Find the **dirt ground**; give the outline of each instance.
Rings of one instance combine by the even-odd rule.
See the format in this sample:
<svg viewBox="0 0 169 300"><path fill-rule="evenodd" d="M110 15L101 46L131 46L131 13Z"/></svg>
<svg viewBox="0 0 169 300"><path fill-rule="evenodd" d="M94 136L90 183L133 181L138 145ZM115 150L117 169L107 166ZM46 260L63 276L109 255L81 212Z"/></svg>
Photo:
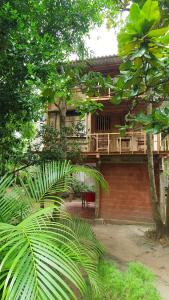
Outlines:
<svg viewBox="0 0 169 300"><path fill-rule="evenodd" d="M93 228L96 235L98 239L103 245L105 249L108 254L119 266L119 268L124 269L128 262L134 261L138 261L144 264L152 270L156 274L157 278L156 286L159 291L161 295L162 300L169 300L169 246L163 246L158 243L148 240L144 236L144 232L148 229L146 226L136 225L112 225L106 224L104 225L94 225Z"/></svg>

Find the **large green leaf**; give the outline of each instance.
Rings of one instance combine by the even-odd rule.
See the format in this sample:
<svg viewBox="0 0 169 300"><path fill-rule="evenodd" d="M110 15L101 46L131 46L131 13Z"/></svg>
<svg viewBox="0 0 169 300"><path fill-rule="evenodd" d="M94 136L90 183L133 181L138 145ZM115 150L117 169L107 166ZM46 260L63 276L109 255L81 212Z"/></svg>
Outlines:
<svg viewBox="0 0 169 300"><path fill-rule="evenodd" d="M140 9L138 4L134 3L133 3L130 9L129 19L131 21L129 22L136 23L140 17Z"/></svg>
<svg viewBox="0 0 169 300"><path fill-rule="evenodd" d="M151 0L147 0L144 5L141 11L142 11L142 12L147 20L150 21L158 22L160 19L160 12L158 4L158 1Z"/></svg>
<svg viewBox="0 0 169 300"><path fill-rule="evenodd" d="M163 35L167 34L169 31L169 26L165 27L164 27L157 29L151 30L148 34L147 36L149 37L153 37L157 38L162 36Z"/></svg>
<svg viewBox="0 0 169 300"><path fill-rule="evenodd" d="M144 48L148 46L145 42L145 36L149 34L149 33L151 29L151 32L155 25L159 22L160 18L160 11L158 6L158 2L153 0L147 0L142 8L139 8L138 4L134 3L132 4L125 28L121 29L121 30L118 36L119 50L120 55L124 56L125 55L129 55L136 51L139 51L140 48Z"/></svg>

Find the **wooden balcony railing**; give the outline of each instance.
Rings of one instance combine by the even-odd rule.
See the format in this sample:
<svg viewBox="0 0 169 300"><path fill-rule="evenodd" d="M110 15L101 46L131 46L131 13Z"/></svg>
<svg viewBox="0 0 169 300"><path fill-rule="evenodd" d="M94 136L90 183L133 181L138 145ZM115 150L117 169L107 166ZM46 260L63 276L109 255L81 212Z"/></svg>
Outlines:
<svg viewBox="0 0 169 300"><path fill-rule="evenodd" d="M145 153L146 151L146 137L145 133L141 132L129 132L124 136L122 136L118 133L96 133L88 134L87 138L88 142L88 152L104 152L109 154L110 153L126 153L130 152L132 153L137 152L141 152Z"/></svg>
<svg viewBox="0 0 169 300"><path fill-rule="evenodd" d="M167 135L163 140L162 138L161 147L161 151L168 152L169 152L169 135Z"/></svg>
<svg viewBox="0 0 169 300"><path fill-rule="evenodd" d="M133 154L135 153L146 154L147 150L146 143L146 133L142 131L133 131L131 132L126 132L125 136L122 136L118 133L92 133L82 137L79 137L78 140L81 146L81 151L84 153L91 153L114 154L123 154L128 153ZM155 134L152 139L154 153L169 152L169 135L162 140L160 134ZM69 137L72 141L75 140L77 141L77 137Z"/></svg>
<svg viewBox="0 0 169 300"><path fill-rule="evenodd" d="M93 95L90 95L90 99L97 101L102 100L108 100L112 97L113 93L111 89L110 88L106 88L104 89L99 86L96 86L93 92ZM74 92L76 96L79 95L83 96L82 95L82 94L85 95L81 92L83 91L79 88L74 88Z"/></svg>

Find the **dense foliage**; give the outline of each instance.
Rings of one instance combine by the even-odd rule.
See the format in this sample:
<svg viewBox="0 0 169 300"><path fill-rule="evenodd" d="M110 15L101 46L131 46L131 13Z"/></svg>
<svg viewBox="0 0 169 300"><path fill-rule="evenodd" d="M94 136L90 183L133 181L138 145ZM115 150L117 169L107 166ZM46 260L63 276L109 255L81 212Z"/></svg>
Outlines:
<svg viewBox="0 0 169 300"><path fill-rule="evenodd" d="M25 129L30 128L32 121L36 121L45 109L44 104L47 100L41 93L47 86L53 84L58 85L58 90L62 85L62 80L68 82L70 77L66 75L62 76L61 68L62 64L69 56L73 52L80 53L82 56L84 51L83 38L93 24L100 24L106 4L102 4L99 0L91 1L85 0L73 1L68 0L64 1L53 0L41 1L27 0L23 3L19 0L2 0L0 4L0 63L1 67L0 74L0 136L1 142L0 146L1 174L8 170L11 166L14 168L22 153L24 147L29 139L34 137ZM15 138L17 132L21 137Z"/></svg>
<svg viewBox="0 0 169 300"><path fill-rule="evenodd" d="M120 75L116 82L116 93L112 100L116 104L117 104L124 100L130 100L130 110L131 114L135 107L140 103L158 103L162 100L168 101L169 62L168 56L169 52L168 46L169 36L169 31L168 27L161 27L160 11L158 6L158 2L149 0L144 5L140 10L138 4L133 4L131 7L129 16L125 27L121 31L118 38L119 42L119 53L122 59L122 63L120 66ZM158 127L160 124L160 113L159 113L153 115L153 119L157 118ZM160 109L161 114L167 115L169 110ZM161 122L164 122L163 117ZM167 124L167 118L166 120L166 126ZM157 113L159 109L157 108Z"/></svg>
<svg viewBox="0 0 169 300"><path fill-rule="evenodd" d="M99 291L97 273L98 258L102 250L93 233L89 225L79 220L73 219L62 209L60 193L69 190L74 180L73 173L84 172L92 176L101 183L104 188L105 183L102 177L96 170L81 166L73 166L66 162L60 163L53 162L40 167L29 170L25 176L25 184L20 176L18 179L20 186L14 184L12 177L5 177L0 182L0 289L1 299L31 299L78 299L78 295L85 295L87 291L86 278L89 282L91 288L96 295ZM47 204L49 206L42 210L37 209L41 203ZM56 205L51 206L52 203Z"/></svg>
<svg viewBox="0 0 169 300"><path fill-rule="evenodd" d="M27 159L28 163L37 164L41 164L47 161L62 161L65 159L69 160L74 163L82 162L83 158L81 155L81 145L80 143L85 134L83 123L79 121L77 124L72 124L72 127L65 127L60 130L56 129L44 124L41 124L40 128L37 132L35 137L35 141L27 152ZM31 155L31 160L29 159ZM85 143L85 138L84 141Z"/></svg>

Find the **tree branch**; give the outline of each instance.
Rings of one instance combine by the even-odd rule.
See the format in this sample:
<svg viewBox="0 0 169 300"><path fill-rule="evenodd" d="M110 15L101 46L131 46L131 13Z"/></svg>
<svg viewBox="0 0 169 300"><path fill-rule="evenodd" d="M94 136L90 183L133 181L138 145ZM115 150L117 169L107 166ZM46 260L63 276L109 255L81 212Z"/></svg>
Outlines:
<svg viewBox="0 0 169 300"><path fill-rule="evenodd" d="M136 98L145 94L149 89L154 88L157 86L158 86L165 83L169 82L169 78L166 79L158 83L155 84L157 85L151 85L147 86L147 88L143 91L133 96L125 98L121 98L124 100L127 100Z"/></svg>

